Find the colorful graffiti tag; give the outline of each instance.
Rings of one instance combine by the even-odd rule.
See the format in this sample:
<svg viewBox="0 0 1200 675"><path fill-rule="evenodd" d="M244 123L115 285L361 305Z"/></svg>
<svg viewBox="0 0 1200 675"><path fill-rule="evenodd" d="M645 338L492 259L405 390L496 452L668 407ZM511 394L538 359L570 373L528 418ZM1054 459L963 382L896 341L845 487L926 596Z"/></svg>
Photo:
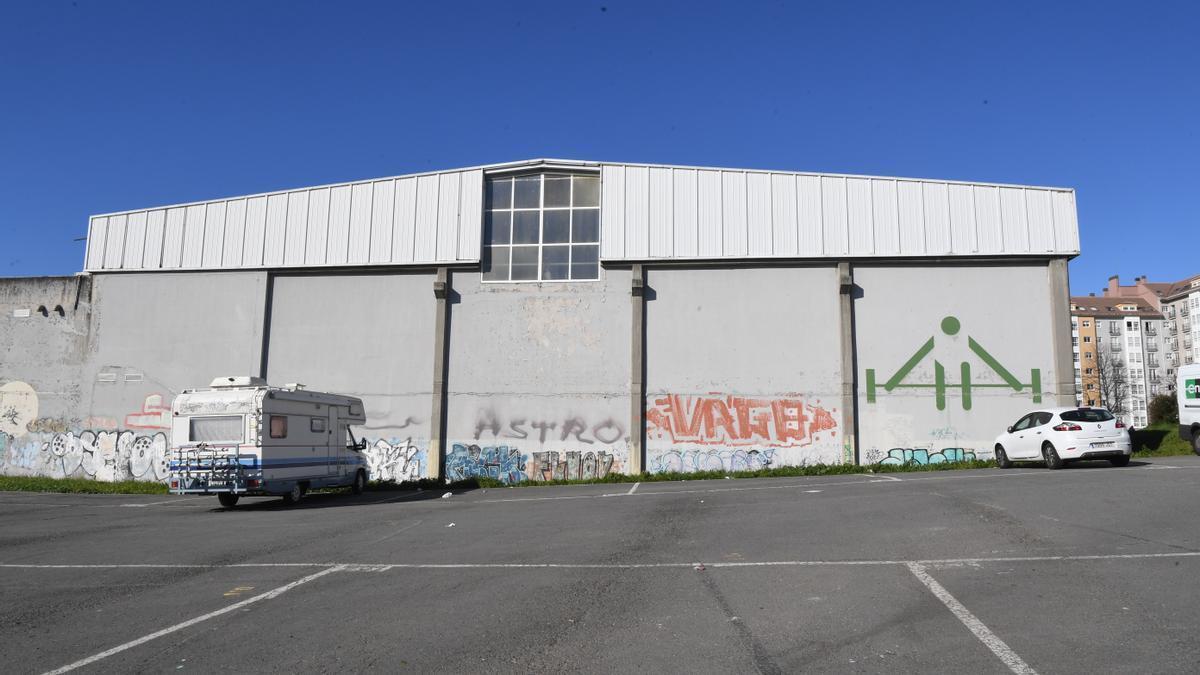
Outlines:
<svg viewBox="0 0 1200 675"><path fill-rule="evenodd" d="M659 454L650 458L649 469L652 473L713 471L733 472L738 471L752 471L770 468L774 461L776 449L753 449L749 450L739 449L722 450L710 449L698 449L696 450L673 450Z"/></svg>
<svg viewBox="0 0 1200 675"><path fill-rule="evenodd" d="M885 465L928 465L977 460L975 450L953 447L940 449L935 451L929 448L893 448L889 450L886 456L881 456L879 449L873 449L868 452L868 463Z"/></svg>
<svg viewBox="0 0 1200 675"><path fill-rule="evenodd" d="M526 480L526 459L517 448L504 445L484 447L455 443L446 458L446 473L449 481L463 480L473 477L488 477L507 482L517 482Z"/></svg>
<svg viewBox="0 0 1200 675"><path fill-rule="evenodd" d="M670 394L655 399L646 413L648 439L704 445L735 446L767 445L777 447L791 447L811 444L819 432L828 431L833 435L838 424L832 412L797 398L754 398L730 395L694 396Z"/></svg>

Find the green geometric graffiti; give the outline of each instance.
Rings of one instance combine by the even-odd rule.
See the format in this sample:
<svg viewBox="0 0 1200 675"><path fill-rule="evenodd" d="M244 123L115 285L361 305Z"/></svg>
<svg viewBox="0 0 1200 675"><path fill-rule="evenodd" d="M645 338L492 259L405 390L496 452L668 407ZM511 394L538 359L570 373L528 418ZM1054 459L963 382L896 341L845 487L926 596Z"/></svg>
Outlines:
<svg viewBox="0 0 1200 675"><path fill-rule="evenodd" d="M964 361L960 366L960 382L956 384L947 381L944 364L934 359L934 383L904 383L914 369L932 353L935 347L935 338L931 337L881 386L886 393L899 389L912 389L933 388L935 392L935 403L938 410L944 410L946 405L946 391L948 387L960 387L963 410L971 410L973 402L972 392L973 388L1008 388L1020 393L1027 386L1030 390L1033 403L1042 403L1042 394L1040 369L1031 369L1030 383L1022 383L978 342L968 335L968 345L971 351L1003 380L1003 384L973 383L970 363ZM878 387L874 369L866 369L866 391L868 403L876 403ZM953 316L946 316L941 323L942 332L949 337L955 335L962 329L959 320Z"/></svg>

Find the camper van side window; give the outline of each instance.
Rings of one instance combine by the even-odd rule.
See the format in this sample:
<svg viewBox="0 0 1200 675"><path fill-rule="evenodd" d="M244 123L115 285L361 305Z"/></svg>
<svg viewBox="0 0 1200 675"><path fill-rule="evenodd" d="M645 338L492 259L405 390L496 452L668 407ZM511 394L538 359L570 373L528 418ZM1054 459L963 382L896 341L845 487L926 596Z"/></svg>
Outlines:
<svg viewBox="0 0 1200 675"><path fill-rule="evenodd" d="M270 431L270 438L287 438L287 417L280 415L271 415L269 419Z"/></svg>
<svg viewBox="0 0 1200 675"><path fill-rule="evenodd" d="M326 429L326 420L323 418L314 417L310 419L310 431L317 433L324 432Z"/></svg>

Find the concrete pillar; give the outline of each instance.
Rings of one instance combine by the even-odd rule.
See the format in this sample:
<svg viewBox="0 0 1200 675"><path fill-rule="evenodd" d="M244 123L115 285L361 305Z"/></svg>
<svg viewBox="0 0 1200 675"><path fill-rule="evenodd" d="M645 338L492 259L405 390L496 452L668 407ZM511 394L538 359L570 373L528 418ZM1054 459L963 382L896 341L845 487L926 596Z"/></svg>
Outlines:
<svg viewBox="0 0 1200 675"><path fill-rule="evenodd" d="M645 308L644 291L645 285L642 265L636 264L632 266L631 297L631 327L630 402L629 435L629 462L628 473L637 474L644 472L644 452L643 441L645 430L645 386L644 379L645 357L644 351L645 341Z"/></svg>
<svg viewBox="0 0 1200 675"><path fill-rule="evenodd" d="M1071 338L1070 303L1068 261L1062 258L1057 258L1050 261L1048 268L1053 360L1055 372L1054 391L1056 404L1060 406L1075 406L1074 365Z"/></svg>
<svg viewBox="0 0 1200 675"><path fill-rule="evenodd" d="M852 270L849 262L839 262L838 267L839 291L839 315L840 319L842 388L841 397L841 424L843 447L842 461L859 462L856 421L855 413L857 402L855 387L856 367L854 356L853 295L854 286Z"/></svg>
<svg viewBox="0 0 1200 675"><path fill-rule="evenodd" d="M436 300L436 308L433 358L434 360L432 406L430 421L430 446L427 455L426 479L440 480L444 451L444 436L446 428L446 379L445 374L448 357L446 334L448 326L448 297L450 289L450 279L448 269L442 266L437 271L433 289Z"/></svg>

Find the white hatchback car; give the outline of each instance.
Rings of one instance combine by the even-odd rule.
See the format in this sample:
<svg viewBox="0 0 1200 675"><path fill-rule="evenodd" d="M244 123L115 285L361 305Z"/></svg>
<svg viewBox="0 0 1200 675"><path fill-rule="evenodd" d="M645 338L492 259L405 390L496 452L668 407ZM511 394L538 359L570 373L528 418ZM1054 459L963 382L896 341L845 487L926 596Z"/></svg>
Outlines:
<svg viewBox="0 0 1200 675"><path fill-rule="evenodd" d="M1061 407L1034 411L1024 416L996 438L994 447L996 462L1000 468L1010 468L1015 461L1044 461L1048 469L1061 469L1068 461L1105 459L1115 466L1128 465L1131 454L1131 440L1128 430L1123 423L1104 408L1079 407Z"/></svg>

